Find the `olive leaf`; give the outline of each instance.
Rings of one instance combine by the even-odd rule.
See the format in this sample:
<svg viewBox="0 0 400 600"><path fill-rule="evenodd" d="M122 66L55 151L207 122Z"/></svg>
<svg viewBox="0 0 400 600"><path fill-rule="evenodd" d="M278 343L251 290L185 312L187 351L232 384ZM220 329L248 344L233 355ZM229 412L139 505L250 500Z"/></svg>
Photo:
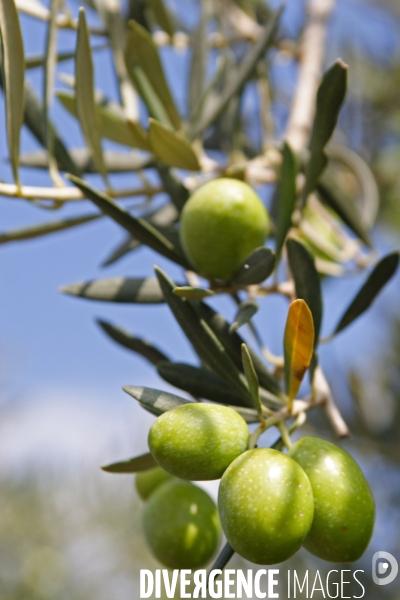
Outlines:
<svg viewBox="0 0 400 600"><path fill-rule="evenodd" d="M229 324L221 314L215 311L205 303L201 302L194 307L201 318L207 323L224 347L234 364L239 370L243 370L241 355L241 347L244 342L243 338L236 332L231 333ZM267 367L253 350L249 347L249 351L261 386L274 395L276 405L283 405L279 397L282 393L279 382L270 372Z"/></svg>
<svg viewBox="0 0 400 600"><path fill-rule="evenodd" d="M191 171L196 171L200 170L200 166L198 158L191 145L181 134L175 132L153 119L150 119L150 126L148 136L151 149L155 156L164 162L168 166L184 169Z"/></svg>
<svg viewBox="0 0 400 600"><path fill-rule="evenodd" d="M309 145L310 155L306 171L306 180L302 197L303 206L305 205L308 195L313 191L322 172L325 168L328 160L324 150L326 144L329 140L335 128L338 118L339 112L345 97L347 88L347 75L348 67L344 62L338 59L324 74L318 90L317 99L316 111Z"/></svg>
<svg viewBox="0 0 400 600"><path fill-rule="evenodd" d="M143 218L156 226L168 226L176 221L178 214L176 208L171 202L154 211L151 215ZM132 236L128 236L122 243L118 245L102 264L102 267L108 266L114 263L125 255L141 246L141 242Z"/></svg>
<svg viewBox="0 0 400 600"><path fill-rule="evenodd" d="M46 146L45 134L43 125L44 119L44 109L29 81L25 79L24 90L24 110L23 117L24 123L28 128L36 139L42 146ZM59 167L76 175L80 175L81 171L72 158L55 128L51 122L48 122L48 127L51 127L52 131L54 147L54 154L57 160ZM4 88L4 74L0 67L0 87ZM46 169L48 164L46 160Z"/></svg>
<svg viewBox="0 0 400 600"><path fill-rule="evenodd" d="M63 293L86 299L108 302L151 304L165 302L157 279L153 277L145 278L136 278L114 277L112 278L100 279L80 282L63 286L59 289Z"/></svg>
<svg viewBox="0 0 400 600"><path fill-rule="evenodd" d="M400 254L396 252L389 254L379 261L339 321L334 331L334 336L344 329L368 309L381 290L394 275L398 267Z"/></svg>
<svg viewBox="0 0 400 600"><path fill-rule="evenodd" d="M248 407L247 397L244 401L242 396L232 391L222 378L211 371L183 363L163 362L157 365L157 369L160 376L170 384L183 390L195 397L200 398L204 398L219 403L237 406L241 406Z"/></svg>
<svg viewBox="0 0 400 600"><path fill-rule="evenodd" d="M141 455L134 458L114 463L101 467L102 470L111 473L134 473L147 470L158 465L150 452L145 454Z"/></svg>
<svg viewBox="0 0 400 600"><path fill-rule="evenodd" d="M212 290L198 287L184 286L174 288L173 293L178 296L190 300L200 300L215 294Z"/></svg>
<svg viewBox="0 0 400 600"><path fill-rule="evenodd" d="M0 233L0 244L3 244L11 242L31 239L43 236L72 228L101 218L101 215L93 215L93 214L75 218L58 220L19 229L9 231L4 233Z"/></svg>
<svg viewBox="0 0 400 600"><path fill-rule="evenodd" d="M156 365L163 361L169 361L167 356L152 344L138 337L134 336L125 330L105 321L98 319L97 322L104 332L114 341L121 346L134 352L142 356L152 364Z"/></svg>
<svg viewBox="0 0 400 600"><path fill-rule="evenodd" d="M233 322L230 327L230 332L234 332L238 330L241 326L249 322L259 309L257 302L252 298L248 298L239 305L239 308Z"/></svg>
<svg viewBox="0 0 400 600"><path fill-rule="evenodd" d="M179 212L181 211L189 196L189 191L183 183L172 173L170 168L159 162L156 166L160 178L166 191L169 195L173 203Z"/></svg>
<svg viewBox="0 0 400 600"><path fill-rule="evenodd" d="M277 208L276 239L276 250L277 260L279 260L284 243L288 232L292 225L292 215L295 208L297 196L296 183L296 179L298 168L296 158L289 144L285 142L282 152L282 164L280 169L279 180L276 190L274 204Z"/></svg>
<svg viewBox="0 0 400 600"><path fill-rule="evenodd" d="M245 260L233 278L232 283L242 286L256 285L261 283L270 276L274 269L276 261L276 257L275 252L265 247L260 247L253 251Z"/></svg>
<svg viewBox="0 0 400 600"><path fill-rule="evenodd" d="M101 264L101 267L106 267L112 265L120 259L127 255L129 253L137 249L141 246L141 242L132 236L129 236L125 238L123 242L118 245L107 257Z"/></svg>
<svg viewBox="0 0 400 600"><path fill-rule="evenodd" d="M18 160L20 148L20 133L23 121L24 101L24 77L25 69L24 48L18 13L14 0L1 0L0 5L0 27L2 46L2 58L6 106L6 114L8 147L15 181L19 186Z"/></svg>
<svg viewBox="0 0 400 600"><path fill-rule="evenodd" d="M128 72L148 108L150 115L168 127L179 129L181 124L179 115L165 77L164 72L157 48L150 33L141 25L133 20L129 21L125 58Z"/></svg>
<svg viewBox="0 0 400 600"><path fill-rule="evenodd" d="M300 242L294 239L289 239L286 244L290 269L294 279L297 298L302 299L306 302L312 314L314 326L314 333L315 337L314 341L315 347L318 343L318 339L321 325L323 308L320 278L315 266L314 259L305 246Z"/></svg>
<svg viewBox="0 0 400 600"><path fill-rule="evenodd" d="M263 418L259 390L259 383L257 375L252 361L251 356L246 344L244 342L242 345L242 358L243 366L249 388L252 398L260 420L264 419Z"/></svg>
<svg viewBox="0 0 400 600"><path fill-rule="evenodd" d="M86 182L72 175L68 175L68 178L93 202L106 214L123 227L140 241L162 255L186 268L190 268L190 266L180 252L160 230L143 219L137 219L124 209L119 206L108 196L91 188Z"/></svg>
<svg viewBox="0 0 400 600"><path fill-rule="evenodd" d="M305 373L310 365L314 349L314 326L311 311L304 300L298 299L290 304L284 335L284 354L285 376L286 391L290 404L291 404L297 393Z"/></svg>
<svg viewBox="0 0 400 600"><path fill-rule="evenodd" d="M227 382L234 391L240 394L243 398L247 398L248 406L251 402L247 387L242 375L233 363L225 349L206 322L200 318L191 304L186 300L175 295L173 291L176 286L159 267L154 267L165 299L179 324L196 351L202 361L213 368L214 371Z"/></svg>
<svg viewBox="0 0 400 600"><path fill-rule="evenodd" d="M174 35L174 30L173 21L169 12L165 5L164 0L147 0L147 1L156 21L161 28L171 37Z"/></svg>
<svg viewBox="0 0 400 600"><path fill-rule="evenodd" d="M167 392L151 388L135 386L124 386L123 390L139 402L141 406L149 412L157 416L167 411L182 405L193 401L188 400Z"/></svg>
<svg viewBox="0 0 400 600"><path fill-rule="evenodd" d="M89 34L87 28L85 11L82 6L79 10L79 19L76 51L75 68L76 90L76 107L77 113L85 140L92 153L92 156L98 170L102 175L107 183L107 171L104 162L100 136L99 133L99 125L95 108L94 93L93 68L90 45Z"/></svg>
<svg viewBox="0 0 400 600"><path fill-rule="evenodd" d="M138 123L126 120L121 109L117 104L104 100L100 104L95 100L94 110L96 114L96 120L101 137L129 147L138 148L143 150L150 151L150 147L145 130ZM63 106L72 116L78 118L75 92L57 90L56 95Z"/></svg>

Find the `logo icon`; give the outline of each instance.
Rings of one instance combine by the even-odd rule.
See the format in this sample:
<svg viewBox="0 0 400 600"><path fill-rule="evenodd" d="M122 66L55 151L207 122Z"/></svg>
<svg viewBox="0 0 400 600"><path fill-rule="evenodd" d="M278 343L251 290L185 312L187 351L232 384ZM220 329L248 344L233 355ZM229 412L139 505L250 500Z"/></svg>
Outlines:
<svg viewBox="0 0 400 600"><path fill-rule="evenodd" d="M387 552L383 551L379 551L374 554L372 561L372 577L375 584L380 585L386 585L392 582L396 577L398 573L398 565L397 561L394 556Z"/></svg>

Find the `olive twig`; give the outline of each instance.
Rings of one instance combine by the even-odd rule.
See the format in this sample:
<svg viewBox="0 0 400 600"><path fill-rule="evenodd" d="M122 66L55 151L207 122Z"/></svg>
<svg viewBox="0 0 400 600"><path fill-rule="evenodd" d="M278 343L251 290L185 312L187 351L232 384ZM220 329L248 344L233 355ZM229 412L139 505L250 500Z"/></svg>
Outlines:
<svg viewBox="0 0 400 600"><path fill-rule="evenodd" d="M280 421L282 422L278 423L278 428L281 434L281 437L283 442L287 449L291 448L293 444L290 438L290 433L289 429L286 424L285 421Z"/></svg>

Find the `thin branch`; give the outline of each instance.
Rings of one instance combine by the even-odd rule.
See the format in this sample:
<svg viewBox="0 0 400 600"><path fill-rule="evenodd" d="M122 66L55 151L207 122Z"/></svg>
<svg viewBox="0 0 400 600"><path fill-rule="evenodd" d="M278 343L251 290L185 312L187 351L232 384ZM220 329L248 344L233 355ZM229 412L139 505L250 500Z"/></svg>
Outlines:
<svg viewBox="0 0 400 600"><path fill-rule="evenodd" d="M335 4L335 0L308 0L307 7L307 18L305 27L303 31L300 49L300 59L299 75L285 137L294 151L298 152L307 147L315 111L315 102L325 56L325 45L327 30L327 24Z"/></svg>
<svg viewBox="0 0 400 600"><path fill-rule="evenodd" d="M0 195L15 198L34 200L38 199L43 200L53 200L60 202L79 201L85 199L85 195L77 187L67 186L61 188L47 187L21 186L19 189L17 185L0 182ZM130 188L118 190L112 190L107 193L114 198L119 198L141 196L152 196L163 191L163 187L150 187L146 186L141 188Z"/></svg>

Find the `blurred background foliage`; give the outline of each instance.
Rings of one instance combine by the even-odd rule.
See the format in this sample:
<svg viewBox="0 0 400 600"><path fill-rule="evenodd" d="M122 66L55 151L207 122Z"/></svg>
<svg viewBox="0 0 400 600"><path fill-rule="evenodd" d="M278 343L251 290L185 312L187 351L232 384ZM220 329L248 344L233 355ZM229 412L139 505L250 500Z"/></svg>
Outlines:
<svg viewBox="0 0 400 600"><path fill-rule="evenodd" d="M93 460L89 469L77 463L76 473L64 470L58 462L47 468L34 459L20 469L9 468L6 456L0 482L0 600L85 600L91 598L121 600L138 597L138 574L140 568L159 568L146 549L140 529L140 502L134 493L131 476L113 478L93 473ZM400 10L397 0L338 0L328 33L326 66L340 55L349 66L349 90L333 141L354 150L366 160L373 172L379 187L380 204L374 238L378 247L398 246L400 223ZM337 392L345 398L345 413L354 437L344 444L361 463L375 493L378 507L377 529L371 547L357 567L365 570L363 581L368 599L400 600L399 583L378 588L371 583L371 558L374 551L385 549L400 559L400 324L398 301L385 306L387 312L374 315L387 334L373 346L367 360L346 363L346 381L333 382ZM304 2L289 0L280 31L283 47L270 52L272 123L265 123L265 132L279 136L284 128L295 83L296 69L296 46L305 18ZM243 121L235 131L245 131L247 135L239 144L241 156L253 157L264 143L253 118L254 104L247 98L241 117ZM237 113L232 105L225 121L221 119L214 135L204 144L210 154L222 146L231 153L237 142L228 123ZM180 0L166 2L179 31L190 32L195 27L199 4L193 0L183 8ZM269 4L260 0L237 0L233 3L261 24L267 21L271 13ZM283 568L316 569L327 572L330 567L303 551ZM124 8L125 14L148 26L144 0L132 0ZM334 174L350 195L357 195L357 183L342 164ZM333 440L323 416L312 415L305 432L322 431ZM13 410L11 402L5 402L0 417L4 424ZM165 62L173 61L171 47L161 49ZM238 556L232 560L232 568L249 568ZM172 80L172 86L178 97L182 96L181 83ZM325 283L328 288L337 284L329 278ZM99 18L90 12L92 22L99 24ZM239 43L235 51L240 55L243 49Z"/></svg>

